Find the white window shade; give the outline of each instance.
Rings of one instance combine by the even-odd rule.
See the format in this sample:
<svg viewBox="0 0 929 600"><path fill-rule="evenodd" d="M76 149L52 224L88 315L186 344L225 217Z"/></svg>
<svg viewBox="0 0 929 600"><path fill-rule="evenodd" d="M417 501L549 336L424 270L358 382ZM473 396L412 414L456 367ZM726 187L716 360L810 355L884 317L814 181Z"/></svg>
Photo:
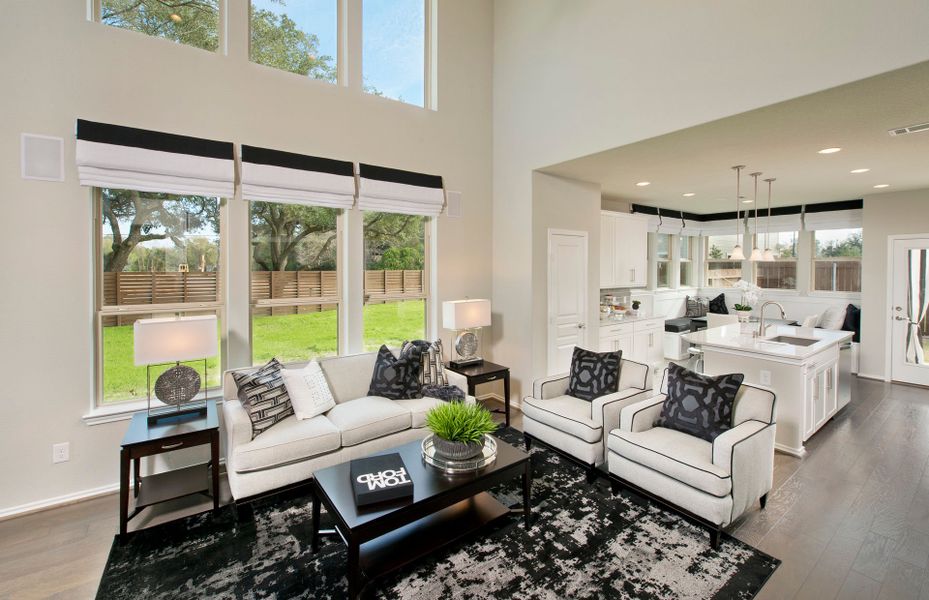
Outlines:
<svg viewBox="0 0 929 600"><path fill-rule="evenodd" d="M700 222L699 225L702 235L706 236L711 235L715 235L740 234L744 233L741 224L737 226L735 218L730 219Z"/></svg>
<svg viewBox="0 0 929 600"><path fill-rule="evenodd" d="M763 211L759 213L758 224L758 233L762 234L768 231L775 233L797 231L801 230L801 214L779 215L772 215L769 220ZM754 219L748 222L753 232L755 228Z"/></svg>
<svg viewBox="0 0 929 600"><path fill-rule="evenodd" d="M195 195L219 197L233 197L235 174L233 147L231 143L94 122L79 119L77 123L76 161L81 185L166 193L181 195Z"/></svg>
<svg viewBox="0 0 929 600"><path fill-rule="evenodd" d="M679 217L669 216L663 216L651 215L649 217L648 228L649 232L677 235L681 233L683 225Z"/></svg>
<svg viewBox="0 0 929 600"><path fill-rule="evenodd" d="M362 163L359 167L359 187L358 208L362 210L429 216L438 216L442 212L445 200L442 177L370 165Z"/></svg>
<svg viewBox="0 0 929 600"><path fill-rule="evenodd" d="M241 155L241 183L243 200L271 201L343 209L349 209L354 205L355 189L354 166L352 162L329 159L243 145Z"/></svg>
<svg viewBox="0 0 929 600"><path fill-rule="evenodd" d="M819 212L809 212L804 215L803 219L804 229L808 231L831 229L838 229L861 228L863 219L863 213L862 209L852 209L848 210L827 211Z"/></svg>

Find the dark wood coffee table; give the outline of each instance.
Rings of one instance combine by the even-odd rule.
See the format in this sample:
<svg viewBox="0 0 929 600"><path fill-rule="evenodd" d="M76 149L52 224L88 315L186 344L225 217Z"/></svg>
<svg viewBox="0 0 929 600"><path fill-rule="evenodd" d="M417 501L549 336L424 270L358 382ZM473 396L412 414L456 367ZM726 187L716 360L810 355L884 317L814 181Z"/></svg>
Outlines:
<svg viewBox="0 0 929 600"><path fill-rule="evenodd" d="M448 475L423 461L420 440L374 454L400 453L414 485L414 498L357 509L354 501L348 462L314 472L311 486L313 518L312 549L317 552L320 534L338 533L348 546L348 581L350 598L357 598L365 584L377 577L401 567L484 526L497 519L512 513L523 514L525 527L529 528L531 476L529 454L497 439L498 454L495 462L474 473ZM521 475L523 491L523 508L510 510L486 492L489 488ZM335 531L321 532L319 525L321 503L334 520Z"/></svg>

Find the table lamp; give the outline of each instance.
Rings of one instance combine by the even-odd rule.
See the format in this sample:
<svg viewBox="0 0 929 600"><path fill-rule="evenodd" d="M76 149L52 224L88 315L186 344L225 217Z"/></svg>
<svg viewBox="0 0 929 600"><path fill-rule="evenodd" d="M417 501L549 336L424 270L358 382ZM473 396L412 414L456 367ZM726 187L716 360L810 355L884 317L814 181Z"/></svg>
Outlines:
<svg viewBox="0 0 929 600"><path fill-rule="evenodd" d="M473 299L471 300L460 300L443 302L443 328L455 331L455 338L453 346L453 355L450 362L452 367L459 367L484 363L480 355L481 345L481 327L491 326L491 304L489 300L483 299Z"/></svg>
<svg viewBox="0 0 929 600"><path fill-rule="evenodd" d="M205 402L194 407L188 404L196 397L201 388L201 381L207 381L207 359L218 354L217 315L201 316L141 319L134 322L134 358L135 366L147 366L148 418L150 425L163 418L206 413ZM155 380L154 391L156 398L173 409L165 410L161 407L152 408L151 366L175 363ZM203 359L203 380L196 369L180 363ZM183 410L182 405L189 405Z"/></svg>

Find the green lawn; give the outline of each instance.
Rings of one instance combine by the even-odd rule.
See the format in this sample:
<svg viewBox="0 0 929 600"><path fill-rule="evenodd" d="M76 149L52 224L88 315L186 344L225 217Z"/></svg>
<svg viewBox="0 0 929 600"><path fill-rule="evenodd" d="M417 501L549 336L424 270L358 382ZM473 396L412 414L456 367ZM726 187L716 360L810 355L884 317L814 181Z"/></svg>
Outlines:
<svg viewBox="0 0 929 600"><path fill-rule="evenodd" d="M337 334L337 310L329 310L324 312L273 316L254 316L252 324L253 348L253 363L262 364L275 357L284 362L300 361L315 357L335 355L338 351ZM104 327L104 403L146 397L146 368L133 365L133 326ZM397 348L405 340L424 338L425 320L423 300L364 306L364 348L368 351L377 350L382 343ZM219 359L208 359L209 385L213 387L220 385ZM200 369L203 364L189 363L194 368ZM153 380L162 372L153 370Z"/></svg>

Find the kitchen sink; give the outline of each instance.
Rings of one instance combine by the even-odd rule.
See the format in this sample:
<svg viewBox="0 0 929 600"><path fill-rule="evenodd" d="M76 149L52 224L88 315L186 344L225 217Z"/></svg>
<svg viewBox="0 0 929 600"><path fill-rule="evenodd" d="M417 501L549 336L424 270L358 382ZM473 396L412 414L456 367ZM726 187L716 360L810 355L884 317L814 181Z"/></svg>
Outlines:
<svg viewBox="0 0 929 600"><path fill-rule="evenodd" d="M798 346L804 346L802 347L810 346L818 342L820 340L781 335L772 338L768 338L763 341L782 343Z"/></svg>

